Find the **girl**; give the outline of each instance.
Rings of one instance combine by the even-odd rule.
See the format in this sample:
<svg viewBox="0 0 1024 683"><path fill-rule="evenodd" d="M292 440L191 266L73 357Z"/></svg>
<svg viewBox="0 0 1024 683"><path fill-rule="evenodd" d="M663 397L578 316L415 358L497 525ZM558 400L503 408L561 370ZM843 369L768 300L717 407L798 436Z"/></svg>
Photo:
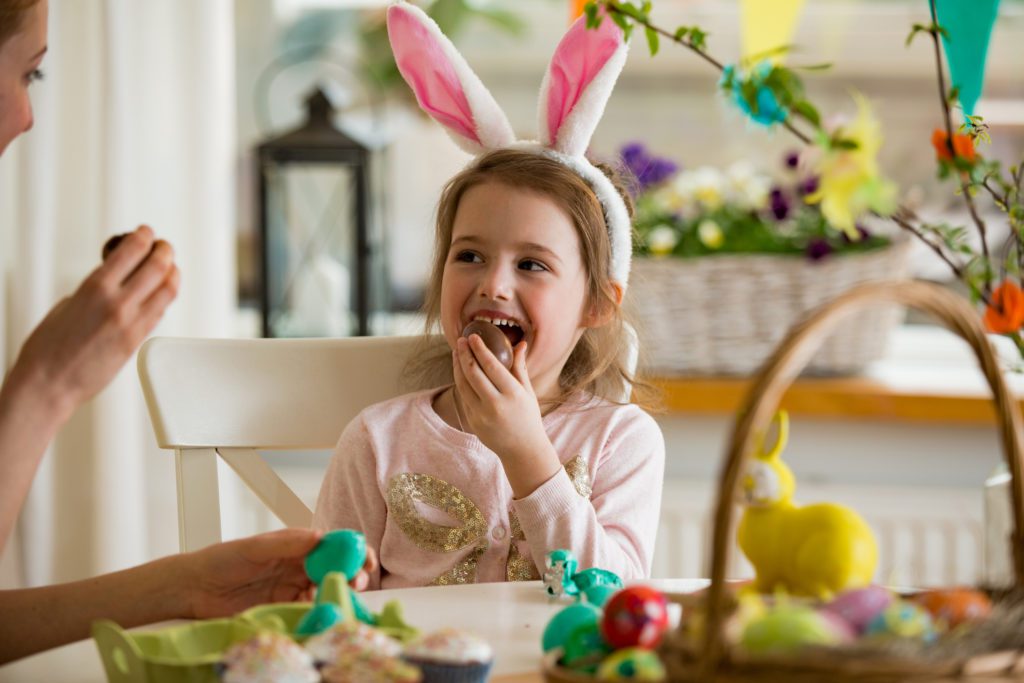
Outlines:
<svg viewBox="0 0 1024 683"><path fill-rule="evenodd" d="M648 576L659 515L665 446L655 421L635 405L623 404L630 382L625 360L630 340L619 311L629 271L630 225L626 195L582 155L626 53L621 33L609 20L596 32L577 22L557 49L542 95L542 118L547 132L544 143L518 143L496 104L433 22L416 8L401 3L388 9L389 34L399 67L424 108L447 127L461 145L481 155L443 191L438 212L434 266L427 297L428 332L438 324L450 348L451 385L411 394L365 409L342 433L320 493L313 526L359 528L379 554L380 566L369 575L371 588L540 578L547 552L564 547L576 553L581 568L598 565L627 579ZM464 340L460 332L472 320L495 322L514 345L513 366L507 371L476 335Z"/></svg>

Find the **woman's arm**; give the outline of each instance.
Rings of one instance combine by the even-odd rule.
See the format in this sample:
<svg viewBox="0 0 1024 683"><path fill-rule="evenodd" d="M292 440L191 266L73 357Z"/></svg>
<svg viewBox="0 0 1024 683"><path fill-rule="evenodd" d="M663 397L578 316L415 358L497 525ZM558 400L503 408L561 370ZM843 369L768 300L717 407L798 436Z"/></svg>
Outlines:
<svg viewBox="0 0 1024 683"><path fill-rule="evenodd" d="M257 604L302 599L311 586L304 569L304 558L319 540L321 533L306 529L288 529L212 546L192 553L167 557L133 568L82 581L40 588L0 591L0 664L41 651L88 637L92 621L108 617L125 628L177 618L205 618L229 616Z"/></svg>
<svg viewBox="0 0 1024 683"><path fill-rule="evenodd" d="M168 304L176 297L179 276L169 244L155 240L152 230L144 226L125 237L109 258L83 282L72 296L58 303L28 338L0 391L0 552L4 548L46 448L58 430L76 408L106 386L159 321Z"/></svg>

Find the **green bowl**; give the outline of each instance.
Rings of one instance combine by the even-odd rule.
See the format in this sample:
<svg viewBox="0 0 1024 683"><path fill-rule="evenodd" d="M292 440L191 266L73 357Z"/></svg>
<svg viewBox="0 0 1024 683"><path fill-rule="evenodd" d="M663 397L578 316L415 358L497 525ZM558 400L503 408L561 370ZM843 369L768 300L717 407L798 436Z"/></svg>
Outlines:
<svg viewBox="0 0 1024 683"><path fill-rule="evenodd" d="M225 650L237 643L253 637L260 629L242 619L214 619L151 631L127 632L111 620L94 621L92 633L110 683L219 683L217 667Z"/></svg>

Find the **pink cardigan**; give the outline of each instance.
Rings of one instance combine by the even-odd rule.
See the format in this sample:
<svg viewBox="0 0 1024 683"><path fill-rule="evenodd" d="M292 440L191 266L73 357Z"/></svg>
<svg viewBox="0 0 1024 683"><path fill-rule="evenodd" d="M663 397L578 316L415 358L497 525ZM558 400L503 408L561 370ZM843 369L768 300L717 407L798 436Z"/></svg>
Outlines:
<svg viewBox="0 0 1024 683"><path fill-rule="evenodd" d="M361 530L380 557L380 569L371 577L370 589L443 584L537 579L542 574L546 552L561 548L573 550L581 568L598 567L614 571L626 580L649 576L659 518L665 455L663 436L653 418L633 404L622 406L598 399L564 405L542 418L547 432L565 467L526 498L514 500L500 461L478 438L448 426L433 410L432 401L444 388L413 393L367 408L348 425L339 439L320 492L313 523L319 529L350 528Z"/></svg>

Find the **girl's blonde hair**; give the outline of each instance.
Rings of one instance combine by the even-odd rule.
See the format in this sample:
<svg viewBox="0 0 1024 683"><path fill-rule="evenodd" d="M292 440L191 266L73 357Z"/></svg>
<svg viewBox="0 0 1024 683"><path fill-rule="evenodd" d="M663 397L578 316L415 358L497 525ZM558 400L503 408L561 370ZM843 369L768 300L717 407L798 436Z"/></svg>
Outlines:
<svg viewBox="0 0 1024 683"><path fill-rule="evenodd" d="M432 268L424 304L427 338L440 331L441 285L458 207L463 196L472 187L490 182L535 192L551 199L571 220L577 232L586 276L587 305L611 313L607 324L585 330L562 370L557 404L579 390L616 402L631 389L634 401L649 408L653 402L653 389L634 375L628 367L628 358L635 341L635 332L625 318L617 300L617 292L609 276L610 242L602 208L594 192L578 174L560 162L532 152L501 148L483 155L447 183L439 201ZM435 385L452 381L450 353L426 342L418 361L410 369L423 384ZM609 177L624 200L632 218L633 204L618 175L609 167L596 165Z"/></svg>
<svg viewBox="0 0 1024 683"><path fill-rule="evenodd" d="M28 10L35 6L40 0L0 0L0 48L14 35L21 29L23 23Z"/></svg>

